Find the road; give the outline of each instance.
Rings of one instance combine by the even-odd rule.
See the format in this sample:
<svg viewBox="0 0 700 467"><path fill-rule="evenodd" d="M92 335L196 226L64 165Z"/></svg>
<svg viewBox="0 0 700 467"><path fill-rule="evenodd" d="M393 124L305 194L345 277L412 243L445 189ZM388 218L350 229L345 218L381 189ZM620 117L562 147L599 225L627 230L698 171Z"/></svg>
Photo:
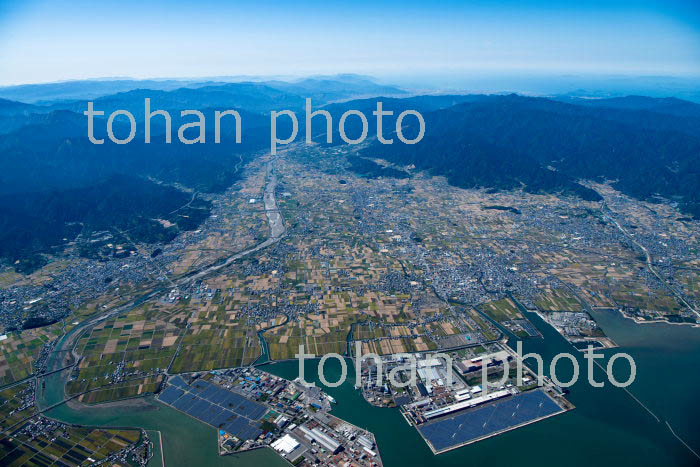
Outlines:
<svg viewBox="0 0 700 467"><path fill-rule="evenodd" d="M77 341L84 332L102 322L122 313L127 312L147 301L160 296L176 286L182 286L205 277L230 265L236 261L246 256L268 247L280 241L286 233L283 217L279 211L276 198L277 178L274 172L274 159L266 164L266 183L263 195L266 215L268 220L269 230L268 238L252 247L234 254L224 261L207 266L201 270L176 279L166 286L156 288L140 296L101 315L92 317L82 322L58 340L58 342L47 358L47 372L55 371L61 368L69 368L75 365L79 357L74 348ZM37 397L37 405L43 409L49 408L42 397ZM64 361L63 355L70 355L72 359L71 365ZM69 373L66 371L61 381L64 385ZM46 375L37 376L37 382ZM64 402L67 400L64 395Z"/></svg>
<svg viewBox="0 0 700 467"><path fill-rule="evenodd" d="M603 200L601 209L604 218L612 222L617 228L624 235L637 247L645 254L645 260L648 270L686 307L691 311L700 319L700 312L690 305L681 294L668 284L656 270L654 266L653 259L647 248L636 240L613 216L606 213L607 212L612 213L612 211Z"/></svg>

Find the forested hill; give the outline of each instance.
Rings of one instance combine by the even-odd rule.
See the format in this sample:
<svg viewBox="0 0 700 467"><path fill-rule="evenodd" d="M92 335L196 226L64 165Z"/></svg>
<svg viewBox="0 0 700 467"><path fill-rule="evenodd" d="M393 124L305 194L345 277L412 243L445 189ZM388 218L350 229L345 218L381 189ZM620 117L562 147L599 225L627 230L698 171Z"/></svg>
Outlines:
<svg viewBox="0 0 700 467"><path fill-rule="evenodd" d="M301 113L307 96L319 107L337 100L383 94L401 95L406 93L395 87L378 84L362 76L342 75L286 82L218 82L136 81L132 80L86 81L4 87L0 89L0 264L11 265L19 272L30 272L42 266L52 256L60 256L71 244L77 244L77 252L83 256L109 259L110 253L99 249L91 237L105 232L113 239L124 240L122 232L129 230L129 243L166 244L180 232L194 229L209 216L211 204L193 193L222 193L235 182L248 161L270 145L270 111L289 108ZM117 110L129 110L137 121L137 137L127 145L112 143L106 136L106 116ZM178 126L193 119L181 117L180 110L197 109L206 117L206 144L182 145L177 138ZM172 116L173 144L165 142L166 125L162 116L155 117L151 125L152 143L144 142L144 103L146 98L152 98L153 110L167 110ZM242 119L241 142L235 143L235 131L230 119L222 127L222 144L215 144L214 111L236 109ZM89 101L94 101L95 108L106 113L94 121L94 137L105 140L103 145L92 144L87 137L87 120L83 113ZM130 128L123 118L114 122L114 134L129 135ZM279 134L289 134L291 124L287 118L278 123ZM191 138L198 136L196 128L184 132Z"/></svg>
<svg viewBox="0 0 700 467"><path fill-rule="evenodd" d="M447 176L450 182L458 186L509 189L521 187L530 192L558 192L577 195L585 199L597 199L597 194L577 183L579 179L612 180L618 189L637 198L652 199L658 195L678 202L682 210L700 217L700 126L695 130L686 122L695 118L688 109L700 106L683 101L684 117L667 113L668 101L659 100L658 109L645 99L643 108L620 105L577 105L546 99L510 95L505 96L488 96L424 114L427 127L425 138L416 145L383 145L376 142L362 152L364 156L383 158L401 165L415 164L416 168ZM406 134L415 134L417 127L415 120L406 119L404 125Z"/></svg>
<svg viewBox="0 0 700 467"><path fill-rule="evenodd" d="M93 97L98 107L108 113L120 108L134 110L139 130L143 124L144 98L154 98L154 107L172 112L174 129L183 121L178 111L183 108L200 109L210 122L215 109L235 108L242 114L244 142L234 145L231 129L226 131L227 144L215 144L212 125L206 127L207 144L165 144L163 117L152 122L153 144L144 143L142 132L128 146L109 143L94 145L86 138L86 120L81 111L97 89L91 84L81 91L75 84L7 88L3 91L36 96L23 102L0 100L0 225L5 225L0 260L12 264L27 262L27 271L42 263L43 254L60 254L64 245L76 239L75 225L84 225L83 234L109 228L110 212L124 212L125 218L159 218L173 209L172 202L190 198L186 193L176 194L156 184L187 187L197 192L222 192L240 176L239 163L270 147L270 110L289 107L299 116L298 143L305 139L304 98L315 98L313 108L328 110L333 118L333 144L345 144L338 133L339 117L348 110L361 111L369 121L369 137L377 136L373 113L379 100L393 115L384 117L383 134L395 144L370 143L359 154L446 176L452 184L467 188L477 187L570 195L589 200L599 200L599 194L577 182L583 179L610 180L622 191L637 198L654 199L657 195L677 202L683 211L700 218L700 105L676 99L658 99L635 96L614 99L536 98L513 95L428 95L404 97L402 90L372 83L361 77L345 76L335 80L317 79L293 82L239 83L201 83L175 89L139 89L134 81L125 91ZM426 120L425 138L416 145L401 144L394 134L396 117L404 110L419 110ZM181 219L170 221L178 226L164 233L154 224L133 234L134 242L165 243L179 231L194 229L208 214L208 205L203 202L189 223ZM377 167L365 159L354 159L350 168L365 176L409 176L405 170ZM360 118L346 119L346 133L353 139L362 133ZM416 117L410 116L403 120L405 137L413 138L418 130ZM323 144L326 138L324 121L316 118L313 129L314 141ZM290 135L290 122L288 118L278 121L278 135ZM96 119L95 135L105 139L105 117ZM87 196L92 203L74 203L84 193L100 193L106 196ZM115 123L115 133L128 134L124 121ZM53 230L46 230L43 219L55 219ZM133 196L138 193L150 200L144 204ZM64 98L68 95L82 96L73 102ZM47 95L62 97L44 102ZM357 99L340 103L347 95Z"/></svg>

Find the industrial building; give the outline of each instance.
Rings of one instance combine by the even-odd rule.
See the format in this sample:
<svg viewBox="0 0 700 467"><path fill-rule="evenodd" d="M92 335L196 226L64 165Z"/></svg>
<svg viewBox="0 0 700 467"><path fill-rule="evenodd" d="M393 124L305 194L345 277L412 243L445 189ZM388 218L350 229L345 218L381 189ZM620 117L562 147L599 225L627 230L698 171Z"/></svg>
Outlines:
<svg viewBox="0 0 700 467"><path fill-rule="evenodd" d="M505 389L486 394L486 395L474 398L468 398L460 402L426 412L422 415L427 419L433 418L464 409L469 408L491 401L510 395L512 395L510 391Z"/></svg>
<svg viewBox="0 0 700 467"><path fill-rule="evenodd" d="M308 427L304 426L300 426L299 429L308 440L317 442L321 447L334 454L338 453L343 447L334 439L325 433L318 428L309 429Z"/></svg>
<svg viewBox="0 0 700 467"><path fill-rule="evenodd" d="M298 441L288 434L272 443L271 447L281 454L287 455L294 451L300 445Z"/></svg>

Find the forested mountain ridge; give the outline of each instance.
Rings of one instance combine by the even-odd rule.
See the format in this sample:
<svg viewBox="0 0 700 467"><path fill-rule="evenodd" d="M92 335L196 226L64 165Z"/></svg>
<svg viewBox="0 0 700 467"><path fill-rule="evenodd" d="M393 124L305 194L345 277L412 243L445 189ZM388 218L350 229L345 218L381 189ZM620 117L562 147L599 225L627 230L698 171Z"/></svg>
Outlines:
<svg viewBox="0 0 700 467"><path fill-rule="evenodd" d="M362 153L367 156L379 157L401 165L411 165L446 177L457 186L508 189L520 187L532 192L560 192L578 195L586 199L596 199L596 195L576 182L580 179L611 180L618 189L637 198L652 199L658 195L678 202L683 210L695 216L700 215L700 174L700 138L685 128L669 128L667 115L653 112L653 118L644 110L615 109L611 112L607 107L580 106L546 99L510 95L506 96L491 96L425 114L426 137L416 145L385 145L374 143ZM416 132L416 121L406 122L405 133ZM636 117L649 119L647 125L633 125Z"/></svg>

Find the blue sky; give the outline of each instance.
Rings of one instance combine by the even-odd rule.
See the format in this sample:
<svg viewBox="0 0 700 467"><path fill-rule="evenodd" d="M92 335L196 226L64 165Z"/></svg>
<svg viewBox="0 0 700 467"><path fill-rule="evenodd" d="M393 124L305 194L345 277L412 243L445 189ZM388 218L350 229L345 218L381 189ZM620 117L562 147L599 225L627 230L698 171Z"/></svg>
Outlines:
<svg viewBox="0 0 700 467"><path fill-rule="evenodd" d="M700 2L675 0L659 1L600 0L560 1L389 2L357 0L353 2L293 2L245 1L207 2L81 1L0 1L0 85L112 76L147 77L190 77L244 75L303 75L323 73L355 72L390 77L448 73L572 73L679 76L700 75Z"/></svg>

